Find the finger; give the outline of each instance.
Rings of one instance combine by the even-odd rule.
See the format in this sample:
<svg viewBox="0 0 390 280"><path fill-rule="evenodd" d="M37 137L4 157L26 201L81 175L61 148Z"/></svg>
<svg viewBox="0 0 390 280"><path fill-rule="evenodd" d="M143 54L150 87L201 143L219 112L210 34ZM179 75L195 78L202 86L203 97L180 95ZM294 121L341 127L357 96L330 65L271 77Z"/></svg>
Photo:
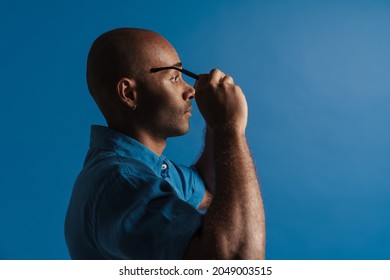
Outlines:
<svg viewBox="0 0 390 280"><path fill-rule="evenodd" d="M234 85L234 81L232 77L228 75L225 75L221 80L221 82L223 82L227 83L232 84Z"/></svg>
<svg viewBox="0 0 390 280"><path fill-rule="evenodd" d="M198 79L197 79L195 83L194 88L198 87L199 85L206 84L208 81L209 74L200 74Z"/></svg>
<svg viewBox="0 0 390 280"><path fill-rule="evenodd" d="M218 69L215 69L211 70L211 71L209 75L209 82L212 83L217 83L221 81L221 79L226 75L223 72Z"/></svg>

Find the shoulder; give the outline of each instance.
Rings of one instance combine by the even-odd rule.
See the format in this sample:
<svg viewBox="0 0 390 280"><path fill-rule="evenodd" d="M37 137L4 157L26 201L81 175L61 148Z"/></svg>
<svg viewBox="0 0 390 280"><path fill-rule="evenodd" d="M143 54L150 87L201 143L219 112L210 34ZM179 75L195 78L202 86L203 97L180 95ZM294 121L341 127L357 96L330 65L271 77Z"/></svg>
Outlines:
<svg viewBox="0 0 390 280"><path fill-rule="evenodd" d="M151 168L145 163L136 159L129 158L116 155L112 155L114 156L105 157L101 159L96 159L92 162L87 165L85 165L80 175L86 176L92 180L99 183L109 184L113 181L118 178L127 178L148 177L152 177L156 175Z"/></svg>

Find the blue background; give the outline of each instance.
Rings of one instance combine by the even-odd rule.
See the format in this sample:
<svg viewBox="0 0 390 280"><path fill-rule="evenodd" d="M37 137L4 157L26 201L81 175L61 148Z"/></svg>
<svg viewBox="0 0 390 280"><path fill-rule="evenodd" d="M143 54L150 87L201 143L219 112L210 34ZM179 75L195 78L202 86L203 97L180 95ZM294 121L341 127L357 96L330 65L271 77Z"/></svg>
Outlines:
<svg viewBox="0 0 390 280"><path fill-rule="evenodd" d="M82 165L88 145L90 124L106 124L87 91L85 79L86 56L93 40L102 33L111 29L125 26L140 27L160 32L175 46L186 68L201 74L217 67L233 76L247 96L250 114L247 135L261 179L267 220L267 259L390 259L390 20L390 1L178 1L169 1L60 1L2 1L0 5L0 71L1 86L0 119L1 125L0 190L0 259L69 259L63 235L64 218L74 181ZM186 136L170 140L165 154L176 161L191 164L201 152L204 123L197 111L191 121L192 130Z"/></svg>

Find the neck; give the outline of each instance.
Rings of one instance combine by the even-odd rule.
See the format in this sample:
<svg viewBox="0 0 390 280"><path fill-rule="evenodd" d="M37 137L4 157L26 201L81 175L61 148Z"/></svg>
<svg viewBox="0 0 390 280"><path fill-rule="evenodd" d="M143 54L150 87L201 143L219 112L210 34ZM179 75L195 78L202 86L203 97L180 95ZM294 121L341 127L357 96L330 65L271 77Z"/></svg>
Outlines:
<svg viewBox="0 0 390 280"><path fill-rule="evenodd" d="M147 134L138 133L140 134L132 136L130 137L132 137L144 145L148 148L153 152L159 156L161 156L166 146L166 139L154 138Z"/></svg>
<svg viewBox="0 0 390 280"><path fill-rule="evenodd" d="M131 128L127 127L116 126L116 125L108 123L108 127L115 130L127 135L133 138L144 145L145 146L153 152L159 156L161 156L166 146L166 139L155 137L151 135L144 131Z"/></svg>

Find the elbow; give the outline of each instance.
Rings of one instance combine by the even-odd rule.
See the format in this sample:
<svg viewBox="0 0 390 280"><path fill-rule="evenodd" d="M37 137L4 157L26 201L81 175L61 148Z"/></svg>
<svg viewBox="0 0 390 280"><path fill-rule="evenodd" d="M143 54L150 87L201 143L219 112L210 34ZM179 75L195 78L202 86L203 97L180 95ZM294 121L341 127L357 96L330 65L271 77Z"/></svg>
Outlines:
<svg viewBox="0 0 390 280"><path fill-rule="evenodd" d="M227 246L219 246L220 250L217 250L213 252L216 256L215 259L230 260L265 260L265 247L263 242L255 243L250 243L244 242L241 244L236 244L236 247L232 244L224 244Z"/></svg>
<svg viewBox="0 0 390 280"><path fill-rule="evenodd" d="M264 260L265 258L265 251L263 246L259 246L255 245L248 248L240 248L231 259L238 260Z"/></svg>

